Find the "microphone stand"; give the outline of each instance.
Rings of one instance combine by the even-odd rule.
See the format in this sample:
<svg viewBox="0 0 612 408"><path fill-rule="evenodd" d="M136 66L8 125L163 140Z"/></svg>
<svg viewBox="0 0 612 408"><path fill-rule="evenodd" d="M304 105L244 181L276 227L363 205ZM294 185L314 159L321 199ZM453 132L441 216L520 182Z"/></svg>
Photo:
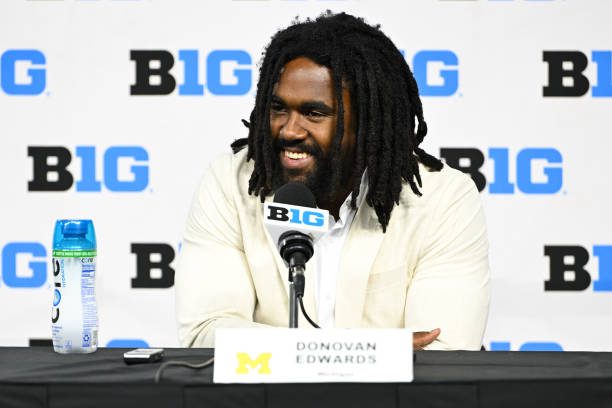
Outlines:
<svg viewBox="0 0 612 408"><path fill-rule="evenodd" d="M289 274L288 278L289 282L289 328L298 328L298 301L304 295L305 285L305 264L313 256L313 249L312 238L305 234L295 231L287 231L281 235L278 241L278 246L282 257L288 267Z"/></svg>
<svg viewBox="0 0 612 408"><path fill-rule="evenodd" d="M304 282L305 284L304 269L305 269L303 265L294 265L289 267L289 328L298 328L298 295L302 296L304 292Z"/></svg>

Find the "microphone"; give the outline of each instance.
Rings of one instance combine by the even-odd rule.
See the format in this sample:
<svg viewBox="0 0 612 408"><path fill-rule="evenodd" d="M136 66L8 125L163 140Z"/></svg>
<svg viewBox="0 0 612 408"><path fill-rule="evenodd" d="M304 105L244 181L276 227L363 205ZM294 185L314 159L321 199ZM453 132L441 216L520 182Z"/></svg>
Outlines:
<svg viewBox="0 0 612 408"><path fill-rule="evenodd" d="M302 183L290 182L279 188L274 197L273 203L264 203L264 223L288 268L289 276L289 328L298 328L298 318L297 303L299 303L305 318L315 327L319 327L309 317L305 310L302 300L304 294L305 282L304 272L306 263L313 256L313 240L324 234L328 230L329 211L316 208L316 200L311 191Z"/></svg>
<svg viewBox="0 0 612 408"><path fill-rule="evenodd" d="M312 192L302 183L290 182L279 188L275 195L273 203L264 203L264 223L279 251L289 270L289 280L297 298L300 299L304 293L304 274L306 262L313 256L313 241L322 235L328 230L329 211L316 208L316 201ZM290 316L290 327L297 327L291 325L292 319Z"/></svg>
<svg viewBox="0 0 612 408"><path fill-rule="evenodd" d="M290 269L297 266L304 268L306 263L313 254L313 247L312 242L328 230L329 211L316 208L316 200L311 191L303 183L291 182L280 187L274 197L273 203L264 203L264 222L285 263Z"/></svg>

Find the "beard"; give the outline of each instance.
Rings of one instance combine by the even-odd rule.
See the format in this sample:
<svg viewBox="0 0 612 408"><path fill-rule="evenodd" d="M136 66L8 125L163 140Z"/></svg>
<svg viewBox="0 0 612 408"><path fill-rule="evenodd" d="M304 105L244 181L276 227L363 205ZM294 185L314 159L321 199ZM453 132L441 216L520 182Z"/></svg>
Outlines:
<svg viewBox="0 0 612 408"><path fill-rule="evenodd" d="M328 204L332 202L340 190L345 190L341 187L348 179L349 171L346 166L348 154L342 150L337 154L330 153L326 154L321 149L316 143L310 144L303 141L289 141L281 139L277 139L274 145L275 157L272 182L273 189L276 190L288 182L300 182L306 185L312 192L315 197L316 201L318 207L323 208ZM294 147L303 152L310 154L314 160L314 164L313 168L306 172L298 169L288 169L283 167L280 162L280 153L287 147Z"/></svg>

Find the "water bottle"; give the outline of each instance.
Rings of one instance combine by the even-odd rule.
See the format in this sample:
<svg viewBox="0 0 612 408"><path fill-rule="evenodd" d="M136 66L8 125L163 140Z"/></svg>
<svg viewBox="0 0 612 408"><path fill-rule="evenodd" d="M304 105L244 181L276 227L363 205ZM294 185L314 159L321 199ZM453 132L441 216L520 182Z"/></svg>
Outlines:
<svg viewBox="0 0 612 408"><path fill-rule="evenodd" d="M90 353L97 350L98 336L98 319L95 292L96 246L96 238L92 220L57 220L55 226L53 241L53 250L52 267L54 278L54 287L52 313L52 335L54 350L59 353L65 354L72 353Z"/></svg>

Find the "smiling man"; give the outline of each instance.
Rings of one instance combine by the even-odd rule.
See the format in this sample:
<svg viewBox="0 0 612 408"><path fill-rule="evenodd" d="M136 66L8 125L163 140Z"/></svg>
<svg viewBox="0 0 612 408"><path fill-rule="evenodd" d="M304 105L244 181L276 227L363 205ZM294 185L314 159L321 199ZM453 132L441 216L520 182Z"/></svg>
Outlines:
<svg viewBox="0 0 612 408"><path fill-rule="evenodd" d="M344 111L344 133L341 140L341 149L336 154L332 154L338 117L331 70L305 57L298 57L285 65L274 88L270 110L270 129L279 157L280 166L276 166L274 187L278 187L289 181L298 181L306 184L316 196L319 207L327 209L337 219L340 206L350 192L353 184L351 170L353 164L355 137L349 93L345 88L342 92Z"/></svg>
<svg viewBox="0 0 612 408"><path fill-rule="evenodd" d="M262 202L271 200L276 189L290 181L304 182L314 193L318 206L331 212L329 231L315 242L315 256L308 262L304 305L322 327L371 327L408 328L414 331L413 348L479 350L486 323L489 299L488 248L484 218L478 192L469 177L447 166L418 147L428 133L416 82L401 53L380 30L351 15L327 13L317 19L295 24L273 36L261 66L255 105L250 117L248 138L233 142L234 153L217 159L204 177L192 204L176 275L176 298L179 335L183 346L213 346L216 327L288 326L288 294L285 265L264 227Z"/></svg>

